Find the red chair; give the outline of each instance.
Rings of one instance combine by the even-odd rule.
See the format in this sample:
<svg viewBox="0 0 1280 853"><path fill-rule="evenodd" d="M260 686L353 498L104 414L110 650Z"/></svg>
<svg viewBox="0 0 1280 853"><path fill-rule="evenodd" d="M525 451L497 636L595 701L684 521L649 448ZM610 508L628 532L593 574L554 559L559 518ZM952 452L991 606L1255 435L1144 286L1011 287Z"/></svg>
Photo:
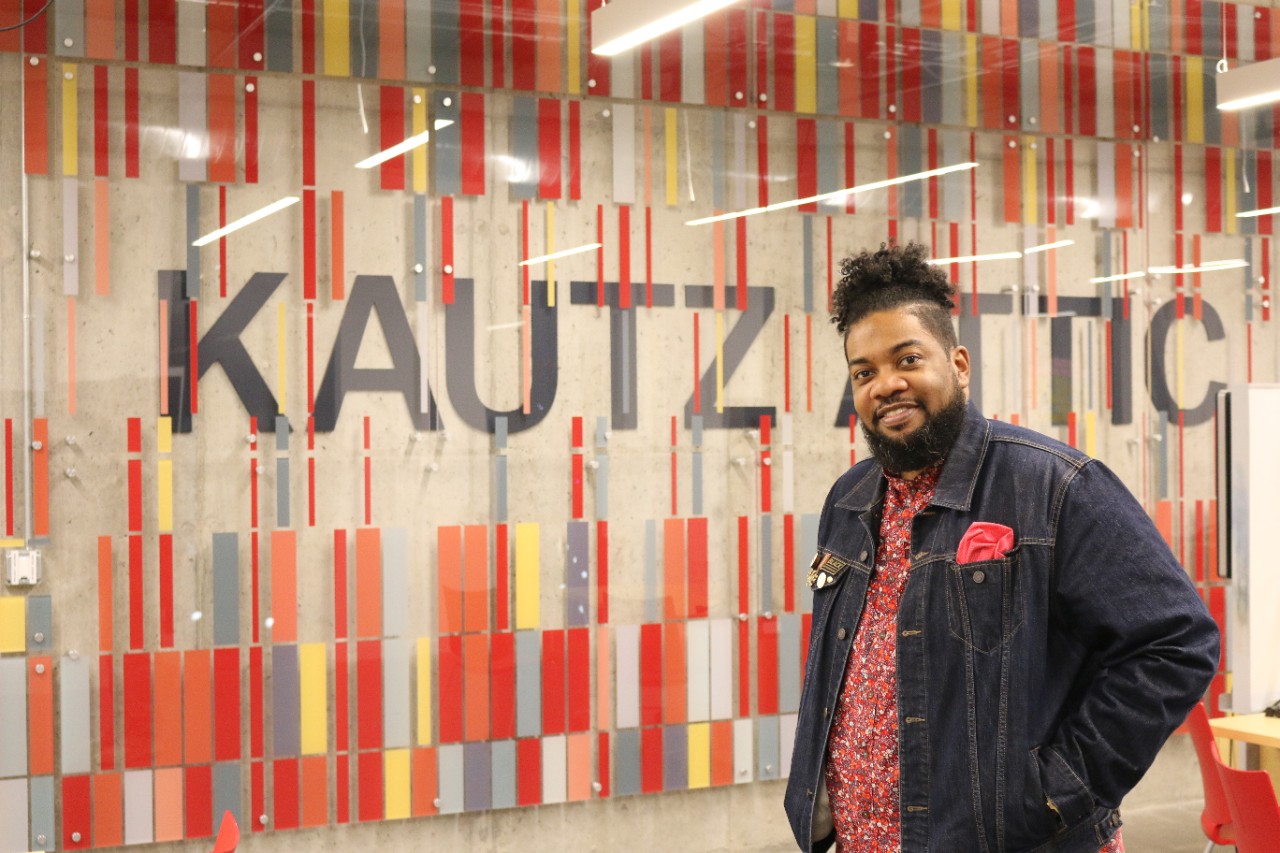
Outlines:
<svg viewBox="0 0 1280 853"><path fill-rule="evenodd" d="M232 812L228 810L224 814L212 853L235 853L240 839L238 824Z"/></svg>
<svg viewBox="0 0 1280 853"><path fill-rule="evenodd" d="M1222 763L1205 705L1202 701L1193 708L1186 722L1197 754L1204 790L1204 806L1201 816L1201 828L1209 840L1204 853L1208 853L1214 845L1232 845L1236 843L1236 833L1218 769Z"/></svg>
<svg viewBox="0 0 1280 853"><path fill-rule="evenodd" d="M1253 771L1236 769L1220 764L1218 768L1237 836L1236 844L1238 853L1275 853L1280 845L1280 807L1269 774L1265 771Z"/></svg>

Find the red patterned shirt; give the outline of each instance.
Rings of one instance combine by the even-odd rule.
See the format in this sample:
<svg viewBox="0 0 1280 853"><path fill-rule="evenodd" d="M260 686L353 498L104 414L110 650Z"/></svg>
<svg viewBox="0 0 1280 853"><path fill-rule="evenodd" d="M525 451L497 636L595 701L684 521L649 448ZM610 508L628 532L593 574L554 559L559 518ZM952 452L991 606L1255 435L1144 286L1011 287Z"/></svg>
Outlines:
<svg viewBox="0 0 1280 853"><path fill-rule="evenodd" d="M899 800L898 723L896 664L896 618L910 568L912 521L932 500L942 464L938 462L909 481L886 474L887 485L874 572L870 580L847 666L830 736L825 776L840 853L901 853ZM1098 853L1124 853L1119 833Z"/></svg>

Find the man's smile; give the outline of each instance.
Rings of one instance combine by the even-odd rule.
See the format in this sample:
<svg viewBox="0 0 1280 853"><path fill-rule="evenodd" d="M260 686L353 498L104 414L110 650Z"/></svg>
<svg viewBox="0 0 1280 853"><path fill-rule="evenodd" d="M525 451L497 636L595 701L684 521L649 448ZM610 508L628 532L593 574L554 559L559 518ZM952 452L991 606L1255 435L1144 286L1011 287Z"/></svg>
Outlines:
<svg viewBox="0 0 1280 853"><path fill-rule="evenodd" d="M880 426L889 427L900 425L908 419L918 406L913 403L894 403L881 407L876 413L876 421Z"/></svg>

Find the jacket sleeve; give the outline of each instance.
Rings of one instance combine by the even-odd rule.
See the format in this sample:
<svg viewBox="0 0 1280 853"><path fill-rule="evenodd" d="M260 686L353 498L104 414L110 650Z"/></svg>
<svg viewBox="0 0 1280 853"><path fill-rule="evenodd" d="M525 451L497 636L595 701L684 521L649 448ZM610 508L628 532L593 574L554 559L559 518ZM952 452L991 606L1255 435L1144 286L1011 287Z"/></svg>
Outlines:
<svg viewBox="0 0 1280 853"><path fill-rule="evenodd" d="M1114 809L1148 769L1162 745L1207 689L1219 663L1219 631L1187 575L1147 515L1120 480L1100 462L1090 461L1065 485L1057 512L1050 618L1081 646L1092 680L1082 685L1039 757L1045 793L1067 826L1086 817L1097 804Z"/></svg>

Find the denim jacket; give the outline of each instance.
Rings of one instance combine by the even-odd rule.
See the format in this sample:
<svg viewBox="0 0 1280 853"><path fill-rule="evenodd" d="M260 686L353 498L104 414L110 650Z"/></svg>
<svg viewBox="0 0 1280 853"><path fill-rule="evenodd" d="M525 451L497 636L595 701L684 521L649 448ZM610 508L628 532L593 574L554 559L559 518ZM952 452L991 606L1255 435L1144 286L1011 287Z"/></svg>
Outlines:
<svg viewBox="0 0 1280 853"><path fill-rule="evenodd" d="M1207 688L1219 662L1219 633L1194 586L1142 508L1116 476L1098 461L1033 431L986 419L970 404L964 425L940 475L933 501L913 521L911 567L897 617L897 683L902 853L1096 853L1120 826L1118 805ZM819 526L819 557L827 555L825 584L814 590L811 634L785 807L800 849L824 850L832 839L812 839L815 802L824 796L824 764L833 716L875 558L884 486L881 467L868 459L842 475L826 499ZM999 559L956 564L957 546L971 523L1002 523L1014 531L1014 546Z"/></svg>

